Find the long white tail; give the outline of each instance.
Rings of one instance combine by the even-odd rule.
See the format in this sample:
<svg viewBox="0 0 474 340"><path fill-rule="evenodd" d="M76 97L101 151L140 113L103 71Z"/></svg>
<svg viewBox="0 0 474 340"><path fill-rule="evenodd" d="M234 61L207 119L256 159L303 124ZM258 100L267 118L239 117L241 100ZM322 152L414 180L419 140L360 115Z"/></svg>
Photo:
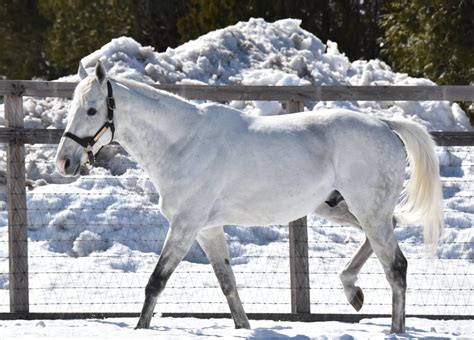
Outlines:
<svg viewBox="0 0 474 340"><path fill-rule="evenodd" d="M417 123L406 121L383 120L390 126L390 128L400 136L406 148L411 171L411 177L407 186L402 194L402 199L395 211L395 215L403 224L421 224L424 228L424 239L425 243L431 251L435 251L438 244L439 238L444 228L443 207L442 190L439 172L439 162L434 150L435 143L425 128Z"/></svg>

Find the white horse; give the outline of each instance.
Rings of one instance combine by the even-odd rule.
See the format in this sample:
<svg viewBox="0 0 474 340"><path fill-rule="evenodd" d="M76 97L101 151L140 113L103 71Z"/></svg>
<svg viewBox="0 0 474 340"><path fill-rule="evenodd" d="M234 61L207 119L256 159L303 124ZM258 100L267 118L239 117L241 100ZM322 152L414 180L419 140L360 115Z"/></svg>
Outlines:
<svg viewBox="0 0 474 340"><path fill-rule="evenodd" d="M437 158L434 152L434 143L424 128L412 122L376 119L359 113L338 109L265 117L254 117L223 105L213 104L194 104L179 97L138 82L108 78L102 65L98 63L94 74L88 76L80 65L81 82L77 86L70 109L66 131L59 145L56 157L57 168L63 175L77 175L82 164L93 159L100 148L115 139L146 169L160 196L160 210L169 221L170 227L158 263L145 289L146 297L137 328L148 328L158 298L170 276L196 239L208 257L228 302L236 328L250 328L238 294L222 225L252 226L287 223L315 211L325 217L361 228L367 239L341 273L345 293L350 303L359 311L363 303L362 289L354 285L359 271L373 250L380 261L393 292L392 332L405 332L405 299L407 262L398 245L394 233L394 214L400 221L425 225L425 243L436 246L443 225L441 188ZM407 154L411 168L411 178L404 197L398 205L403 187Z"/></svg>

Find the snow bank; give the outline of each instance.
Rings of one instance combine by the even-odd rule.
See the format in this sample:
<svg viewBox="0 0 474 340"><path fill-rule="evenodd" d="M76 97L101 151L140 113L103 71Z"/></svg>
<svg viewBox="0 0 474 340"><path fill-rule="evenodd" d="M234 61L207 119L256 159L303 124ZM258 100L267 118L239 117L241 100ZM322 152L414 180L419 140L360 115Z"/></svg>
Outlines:
<svg viewBox="0 0 474 340"><path fill-rule="evenodd" d="M287 19L268 24L262 19L252 19L232 26L209 33L195 40L161 53L156 53L149 47L143 47L132 39L123 37L114 40L82 60L85 67L92 70L99 58L113 74L148 82L165 84L174 83L232 84L257 85L370 85L374 86L391 85L436 85L427 79L409 77L405 74L392 71L389 66L379 60L359 60L352 62L338 50L337 43L328 41L326 46L316 36L300 28L301 20ZM467 130L471 128L467 118L458 105L440 101L412 102L397 101L378 103L374 102L332 103L306 103L309 110L325 107L349 106L353 109L375 115L390 117L408 117L423 123L431 130ZM255 114L275 114L277 110L274 105L262 110L262 104L248 102L244 109Z"/></svg>
<svg viewBox="0 0 474 340"><path fill-rule="evenodd" d="M148 46L144 47L131 38L125 37L114 39L100 49L81 59L83 64L91 73L97 61L101 60L111 75L129 78L143 82L164 84L179 83L269 85L369 85L373 86L398 85L436 85L428 79L410 77L405 74L392 71L388 65L379 60L359 60L352 62L338 50L337 43L329 41L325 45L314 35L300 27L301 20L287 19L269 23L261 19L251 19L247 22L243 22L207 34L173 49L169 48L164 52L158 53ZM342 106L373 115L389 117L408 118L421 122L431 130L471 130L470 124L465 114L458 105L443 101L405 102L407 101L385 102L321 102L316 105L310 101L306 103L306 110L316 110L323 107L338 107ZM65 127L67 102L56 99L29 99L25 101L26 122L27 127ZM281 113L281 107L248 101L242 108L248 112L265 115ZM60 80L78 81L78 76L69 76Z"/></svg>

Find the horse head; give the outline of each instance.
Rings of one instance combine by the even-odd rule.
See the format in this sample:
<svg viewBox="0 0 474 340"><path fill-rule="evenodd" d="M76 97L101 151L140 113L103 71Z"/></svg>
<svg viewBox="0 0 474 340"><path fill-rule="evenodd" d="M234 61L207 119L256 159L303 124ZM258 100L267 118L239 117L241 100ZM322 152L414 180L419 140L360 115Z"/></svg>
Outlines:
<svg viewBox="0 0 474 340"><path fill-rule="evenodd" d="M112 86L110 82L107 78L106 71L99 60L93 74L88 75L80 63L78 73L81 79L75 90L72 102L69 109L68 116L68 122L64 133L61 139L56 155L56 165L60 173L67 176L73 176L78 174L81 166L87 162L93 163L95 156L103 146L110 143L113 139L115 129L113 121L113 115L115 104L112 92Z"/></svg>

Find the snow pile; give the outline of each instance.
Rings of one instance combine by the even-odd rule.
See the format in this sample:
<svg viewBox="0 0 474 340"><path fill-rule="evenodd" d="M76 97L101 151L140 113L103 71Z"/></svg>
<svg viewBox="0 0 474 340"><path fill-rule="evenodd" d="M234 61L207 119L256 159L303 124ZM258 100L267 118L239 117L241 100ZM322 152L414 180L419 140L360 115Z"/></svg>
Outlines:
<svg viewBox="0 0 474 340"><path fill-rule="evenodd" d="M315 36L300 27L301 21L289 19L268 23L261 19L252 20L209 33L197 39L162 53L156 53L149 47L143 47L132 39L128 38L115 39L111 42L82 60L83 64L92 70L99 58L113 74L153 83L178 83L266 85L369 85L375 86L388 85L436 85L429 80L409 77L405 74L393 72L386 64L379 60L364 61L360 60L351 63L347 57L338 50L337 43L328 41L326 46ZM339 102L314 104L307 102L307 109L311 110L323 107L338 107L342 105L363 112L390 117L410 117L423 123L433 130L463 130L470 129L469 121L457 104L436 101L415 103L399 101L379 103L369 102L343 103ZM281 109L278 103L262 108L263 103L253 102L251 103L233 103L239 108L261 115L278 113Z"/></svg>
<svg viewBox="0 0 474 340"><path fill-rule="evenodd" d="M210 84L279 85L370 85L376 86L389 85L436 85L428 79L409 77L405 74L392 71L389 66L379 60L359 60L352 62L338 50L337 43L328 41L326 46L316 36L300 28L301 20L287 19L268 24L262 19L251 19L226 28L215 31L173 49L169 48L163 53L156 53L151 46L144 47L131 38L123 37L113 40L82 60L83 65L91 72L97 61L102 60L110 75L124 77L150 83ZM471 129L468 119L458 105L443 101L408 102L404 101L388 102L360 102L338 102L306 103L306 109L311 110L323 107L345 107L370 114L388 117L407 117L423 123L431 130L467 130ZM33 127L43 126L64 127L66 122L66 109L64 101L55 99L41 100L31 99L24 104L27 114L27 125ZM230 104L255 114L275 114L281 111L279 104L267 105L255 102L242 103L236 102ZM61 79L63 80L78 81L77 75Z"/></svg>
<svg viewBox="0 0 474 340"><path fill-rule="evenodd" d="M119 148L111 147L99 154L97 167L84 169L81 178L64 178L59 175L53 162L56 146L27 146L27 176L34 189L28 192L29 237L33 242L31 253L39 254L37 266L53 273L71 263L89 268L109 266L114 272L150 272L162 247L168 226L167 221L158 213L158 196L147 176L135 161ZM90 73L100 59L112 76L125 77L150 83L280 85L436 85L427 79L413 78L393 71L380 60L350 62L344 54L339 52L336 43L328 41L326 45L312 34L300 28L300 21L291 19L268 23L261 19L253 19L205 35L176 48L159 53L126 37L115 39L81 61ZM445 189L447 231L439 253L443 259L462 258L472 263L474 256L472 248L474 217L472 155L468 148L438 149ZM387 102L356 101L352 102L305 102L305 110L317 110L324 107L343 107L376 116L413 119L433 130L472 130L465 114L458 105L443 101L409 102L405 101ZM248 229L227 226L226 231L233 263L245 266L246 282L258 281L256 274L262 271L260 257L266 257L278 273L287 272L287 230L279 227L259 227ZM310 240L318 240L323 243L311 243L312 261L318 263L315 258L326 258L344 258L356 251L360 237L357 232L338 228L310 228ZM54 98L27 98L24 102L26 127L64 128L66 124L68 101ZM250 114L273 115L283 113L279 102L234 101L229 104ZM421 254L422 240L420 229L399 227L397 238L405 243L402 250L415 257ZM8 287L8 264L6 250L0 247L0 290ZM6 152L0 148L0 208L6 205L6 196L4 192ZM202 251L196 246L185 259L192 262L189 267L207 262ZM4 209L0 209L0 243L7 242L7 216ZM44 289L35 292L47 299L48 289L55 287L56 282L44 282ZM312 215L308 223L316 226L328 224ZM286 288L288 276L275 279ZM78 76L74 75L60 80L78 81ZM60 255L54 262L40 259ZM313 277L315 287L321 282L320 277ZM327 267L329 271L336 273L340 268ZM248 295L248 302L261 297ZM287 305L276 306L284 313ZM280 298L279 290L271 299ZM4 118L0 116L0 125L4 125ZM150 255L146 260L136 257ZM191 284L184 278L182 285ZM64 284L76 287L76 282ZM145 280L137 286L144 287Z"/></svg>

